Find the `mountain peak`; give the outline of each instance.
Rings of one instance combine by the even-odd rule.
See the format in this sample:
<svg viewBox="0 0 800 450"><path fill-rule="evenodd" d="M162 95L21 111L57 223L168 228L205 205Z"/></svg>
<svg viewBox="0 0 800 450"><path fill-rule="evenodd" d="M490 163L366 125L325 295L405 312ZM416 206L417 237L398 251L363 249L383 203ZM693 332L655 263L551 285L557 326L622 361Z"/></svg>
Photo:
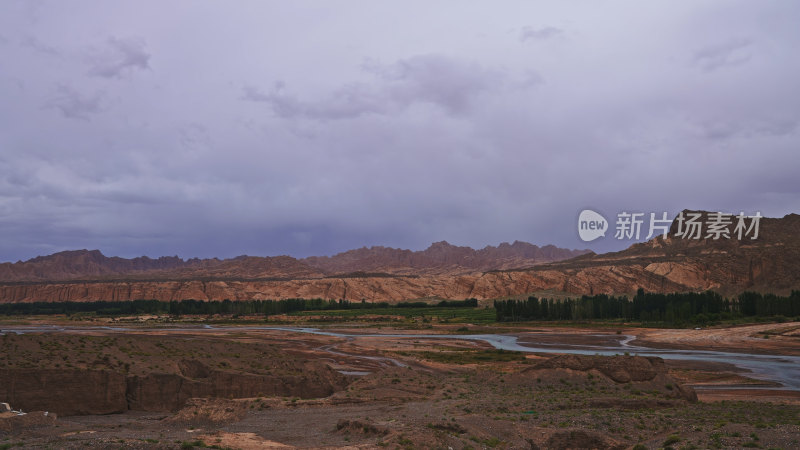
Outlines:
<svg viewBox="0 0 800 450"><path fill-rule="evenodd" d="M327 257L310 257L299 260L290 256L263 257L243 255L224 260L191 258L185 261L177 256L153 259L146 256L131 259L104 256L99 250L72 250L34 258L24 262L0 264L0 281L21 281L144 277L178 279L208 277L231 278L306 278L357 272L384 273L403 275L440 274L464 274L506 269L530 267L542 263L559 261L581 255L584 251L562 249L552 246L541 248L523 241L503 242L498 247L488 246L478 251L467 246L457 246L443 240L432 243L426 250L416 251L379 246L363 247Z"/></svg>
<svg viewBox="0 0 800 450"><path fill-rule="evenodd" d="M437 248L452 248L456 247L451 244L445 240L441 240L443 241L433 242L428 248L428 249Z"/></svg>

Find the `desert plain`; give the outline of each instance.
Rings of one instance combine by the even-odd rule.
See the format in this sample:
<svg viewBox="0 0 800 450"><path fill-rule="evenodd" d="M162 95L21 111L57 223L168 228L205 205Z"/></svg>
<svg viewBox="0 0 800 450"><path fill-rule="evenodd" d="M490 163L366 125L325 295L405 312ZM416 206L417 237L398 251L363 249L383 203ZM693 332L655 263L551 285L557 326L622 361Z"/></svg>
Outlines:
<svg viewBox="0 0 800 450"><path fill-rule="evenodd" d="M435 323L339 323L331 325L162 323L156 317L84 322L53 318L10 321L1 325L0 396L26 415L9 412L0 415L0 446L34 448L530 448L797 448L800 443L800 389L737 365L736 355L756 354L787 358L800 357L800 323L790 322L701 329L628 328L623 326L483 325ZM729 361L641 356L642 348L697 352L710 351L732 356ZM494 341L531 348L527 351L497 349ZM590 351L621 344L630 346L631 351Z"/></svg>

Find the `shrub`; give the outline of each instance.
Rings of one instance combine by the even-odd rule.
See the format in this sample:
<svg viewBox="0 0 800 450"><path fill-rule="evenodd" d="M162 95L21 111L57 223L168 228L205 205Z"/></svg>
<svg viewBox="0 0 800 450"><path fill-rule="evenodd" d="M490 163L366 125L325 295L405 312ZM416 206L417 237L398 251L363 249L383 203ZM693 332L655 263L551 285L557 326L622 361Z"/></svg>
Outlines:
<svg viewBox="0 0 800 450"><path fill-rule="evenodd" d="M675 435L670 435L664 442L662 446L667 447L680 441L681 440L679 436Z"/></svg>

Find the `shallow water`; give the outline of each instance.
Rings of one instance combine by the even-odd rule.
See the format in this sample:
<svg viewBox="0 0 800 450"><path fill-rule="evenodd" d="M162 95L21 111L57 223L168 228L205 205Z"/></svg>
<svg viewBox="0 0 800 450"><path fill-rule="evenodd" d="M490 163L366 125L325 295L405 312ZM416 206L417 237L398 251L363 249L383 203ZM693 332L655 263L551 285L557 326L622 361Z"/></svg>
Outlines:
<svg viewBox="0 0 800 450"><path fill-rule="evenodd" d="M416 339L450 339L486 342L497 349L537 353L564 353L594 355L615 355L627 353L640 356L655 356L667 359L701 361L727 363L750 372L748 376L768 382L779 382L785 389L800 390L800 357L726 352L706 350L684 350L658 349L635 345L635 336L621 335L597 334L598 343L594 345L578 344L569 343L571 335L564 335L560 343L558 333L535 333L518 335L494 334L353 334L322 330L310 327L281 327L265 326L219 327L205 325L196 327L172 327L154 328L153 331L168 331L215 332L227 330L236 331L276 330L346 338L369 337L376 337ZM143 329L116 327L63 327L42 325L44 326L4 326L2 331L21 334L33 332L67 332L74 333L104 331L139 332L149 330ZM364 355L365 358L389 359ZM752 388L747 386L738 386L744 388Z"/></svg>

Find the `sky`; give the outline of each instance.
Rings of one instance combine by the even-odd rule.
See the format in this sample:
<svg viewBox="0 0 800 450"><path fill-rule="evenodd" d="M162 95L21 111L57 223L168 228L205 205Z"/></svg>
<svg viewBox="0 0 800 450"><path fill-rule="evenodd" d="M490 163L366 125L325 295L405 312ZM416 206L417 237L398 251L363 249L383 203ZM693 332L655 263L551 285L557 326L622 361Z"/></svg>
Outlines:
<svg viewBox="0 0 800 450"><path fill-rule="evenodd" d="M419 250L438 240L478 248L516 240L599 251L622 249L631 243L611 236L585 243L577 237L577 216L583 208L598 211L613 223L618 212L675 213L686 208L780 217L800 211L800 57L800 3L780 0L745 1L402 1L79 1L3 0L0 4L0 261L16 261L69 249L99 249L108 256L232 257L238 255L327 255L357 247L378 245Z"/></svg>

